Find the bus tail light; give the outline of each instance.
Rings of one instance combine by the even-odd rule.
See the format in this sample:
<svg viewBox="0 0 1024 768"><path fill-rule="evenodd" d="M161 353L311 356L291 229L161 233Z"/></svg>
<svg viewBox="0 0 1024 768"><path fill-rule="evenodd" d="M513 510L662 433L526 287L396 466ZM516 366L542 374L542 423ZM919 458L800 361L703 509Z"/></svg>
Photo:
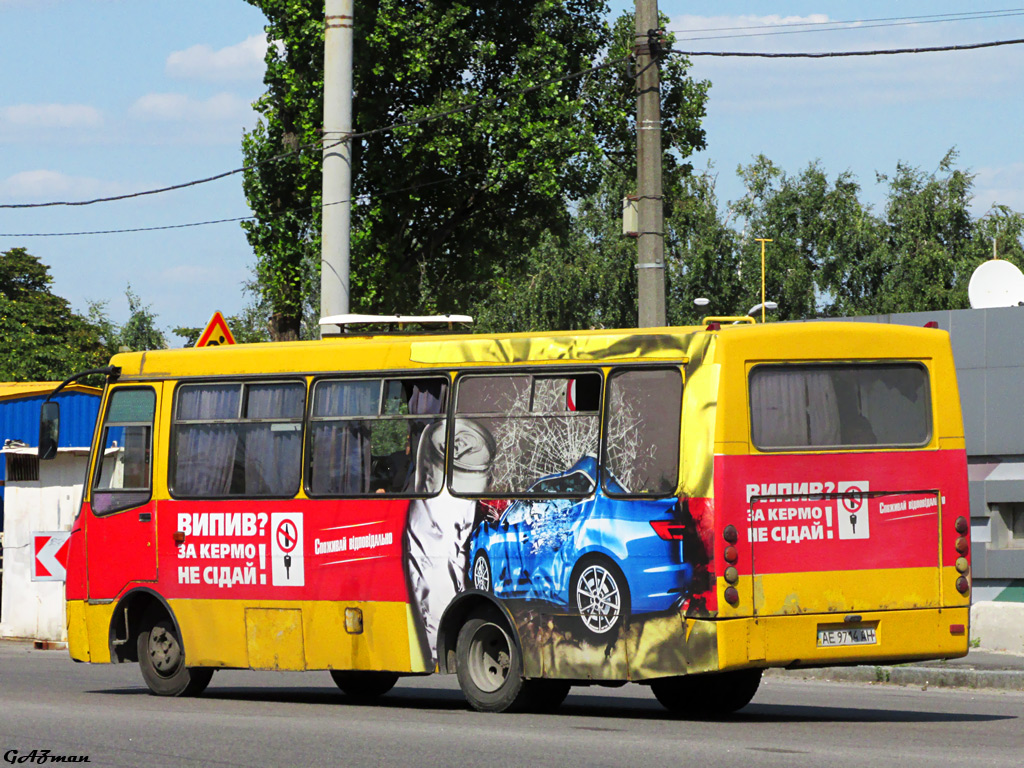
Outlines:
<svg viewBox="0 0 1024 768"><path fill-rule="evenodd" d="M664 540L675 541L680 541L684 539L686 528L685 523L672 520L659 520L657 521L649 521L652 527L660 538Z"/></svg>
<svg viewBox="0 0 1024 768"><path fill-rule="evenodd" d="M958 555L954 564L956 571L960 574L956 580L955 587L962 595L967 595L970 589L970 582L968 576L970 565L967 556L970 550L969 541L970 522L966 516L959 515L954 522L954 528L958 536L954 543L954 548Z"/></svg>
<svg viewBox="0 0 1024 768"><path fill-rule="evenodd" d="M725 527L722 534L728 545L723 552L723 558L728 564L722 576L729 585L724 592L725 599L731 606L736 606L739 601L739 593L735 585L739 580L739 574L735 565L738 560L738 552L735 545L738 541L738 532L734 525L729 524Z"/></svg>

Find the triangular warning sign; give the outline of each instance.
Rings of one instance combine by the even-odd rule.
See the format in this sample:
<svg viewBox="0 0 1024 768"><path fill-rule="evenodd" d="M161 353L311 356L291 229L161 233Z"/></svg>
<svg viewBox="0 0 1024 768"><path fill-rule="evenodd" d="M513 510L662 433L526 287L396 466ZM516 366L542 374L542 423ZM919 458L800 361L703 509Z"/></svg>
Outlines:
<svg viewBox="0 0 1024 768"><path fill-rule="evenodd" d="M231 345L236 343L222 314L218 310L214 314L196 344L196 347Z"/></svg>

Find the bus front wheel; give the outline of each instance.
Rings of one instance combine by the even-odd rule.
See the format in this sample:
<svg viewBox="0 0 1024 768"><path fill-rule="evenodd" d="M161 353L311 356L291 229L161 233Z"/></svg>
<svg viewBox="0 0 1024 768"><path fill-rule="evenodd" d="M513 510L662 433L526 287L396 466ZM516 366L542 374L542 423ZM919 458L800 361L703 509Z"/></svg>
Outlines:
<svg viewBox="0 0 1024 768"><path fill-rule="evenodd" d="M651 685L653 694L665 708L676 713L693 717L719 717L731 714L749 704L758 689L762 674L762 669L746 669L726 672L698 674L654 680Z"/></svg>
<svg viewBox="0 0 1024 768"><path fill-rule="evenodd" d="M478 711L495 712L524 709L531 703L532 698L523 676L521 655L504 620L497 617L478 617L468 618L459 631L456 648L456 671L460 686L469 704Z"/></svg>
<svg viewBox="0 0 1024 768"><path fill-rule="evenodd" d="M338 688L350 698L357 701L371 701L389 692L397 682L399 676L395 673L372 671L341 671L331 670L331 675Z"/></svg>
<svg viewBox="0 0 1024 768"><path fill-rule="evenodd" d="M163 696L196 696L202 693L210 682L214 669L187 666L183 646L174 623L163 613L151 613L144 616L143 629L138 635L137 644L139 664L144 680L152 693Z"/></svg>

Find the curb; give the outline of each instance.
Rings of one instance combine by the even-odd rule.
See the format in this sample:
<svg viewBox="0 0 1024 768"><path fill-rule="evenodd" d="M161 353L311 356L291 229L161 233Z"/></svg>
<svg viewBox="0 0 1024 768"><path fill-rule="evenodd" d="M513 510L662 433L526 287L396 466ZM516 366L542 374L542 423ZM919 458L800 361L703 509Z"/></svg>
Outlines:
<svg viewBox="0 0 1024 768"><path fill-rule="evenodd" d="M847 682L947 688L994 689L1017 691L1024 691L1024 671L962 669L918 666L856 666L792 670L780 669L767 669L764 676L795 679L811 679L838 682Z"/></svg>

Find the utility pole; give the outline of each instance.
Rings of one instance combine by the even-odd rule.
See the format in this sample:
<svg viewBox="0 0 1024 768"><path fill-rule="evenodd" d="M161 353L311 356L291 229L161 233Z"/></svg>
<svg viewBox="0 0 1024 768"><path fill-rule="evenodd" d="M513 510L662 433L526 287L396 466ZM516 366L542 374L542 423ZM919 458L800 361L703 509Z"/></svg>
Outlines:
<svg viewBox="0 0 1024 768"><path fill-rule="evenodd" d="M353 4L353 0L325 0L324 96L322 186L321 317L348 313L350 303L349 280L351 201L351 141L347 140L352 131Z"/></svg>
<svg viewBox="0 0 1024 768"><path fill-rule="evenodd" d="M635 19L635 43L637 102L637 119L638 258L637 263L638 277L639 327L659 327L666 325L663 203L662 186L662 153L661 142L659 49L660 32L657 0L636 0Z"/></svg>

